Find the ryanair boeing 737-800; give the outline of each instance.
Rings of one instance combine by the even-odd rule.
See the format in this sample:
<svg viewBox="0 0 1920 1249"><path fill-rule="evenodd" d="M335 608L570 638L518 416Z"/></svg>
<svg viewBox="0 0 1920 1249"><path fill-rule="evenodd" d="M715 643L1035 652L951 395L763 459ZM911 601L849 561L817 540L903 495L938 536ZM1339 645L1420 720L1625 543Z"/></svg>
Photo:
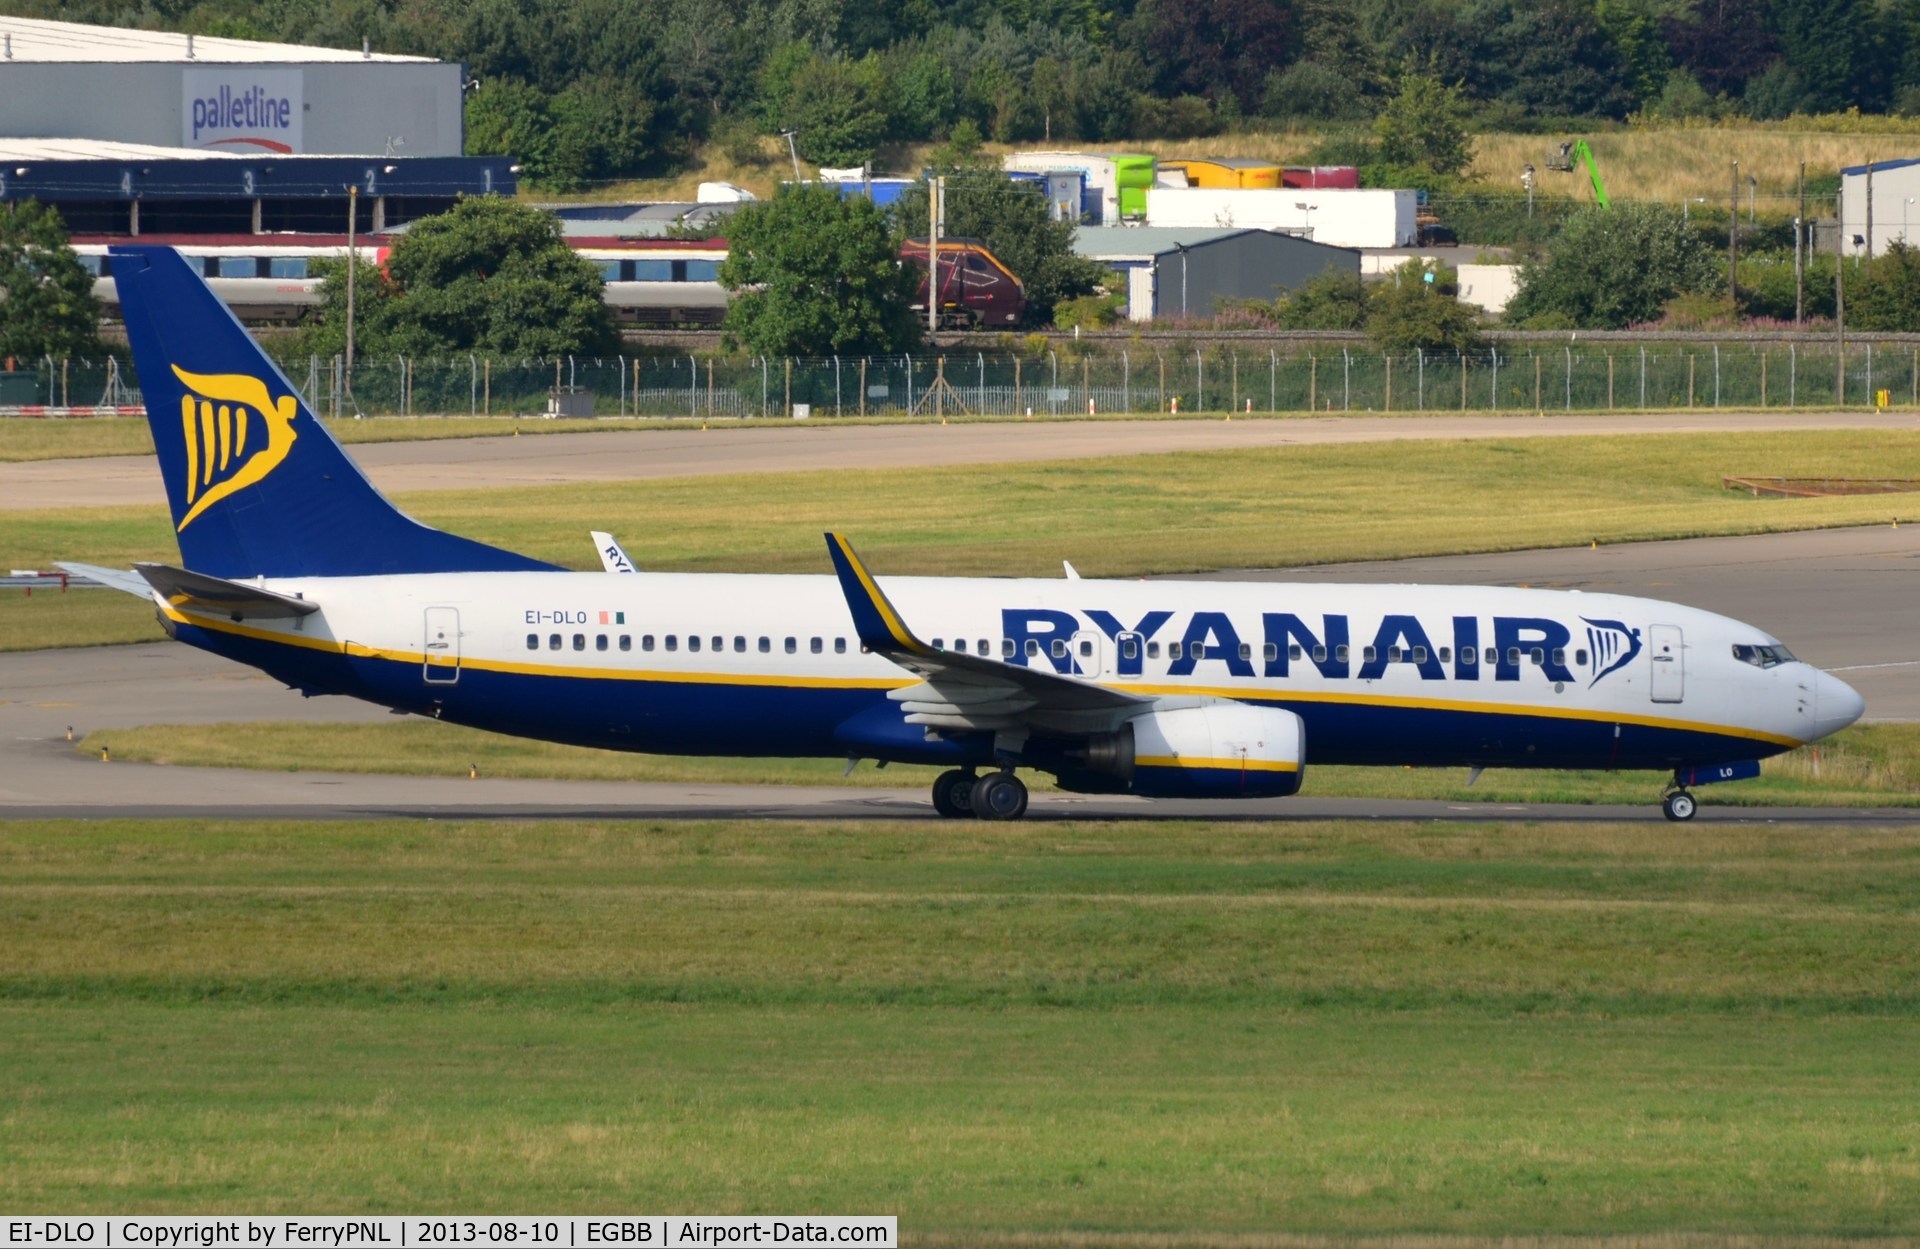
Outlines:
<svg viewBox="0 0 1920 1249"><path fill-rule="evenodd" d="M636 573L609 534L595 534L607 572L576 572L427 527L403 515L375 490L236 321L171 249L118 247L113 263L183 563L91 572L151 599L171 637L260 669L307 694L340 694L495 732L616 750L730 756L824 756L946 766L932 793L941 815L1015 820L1028 806L1019 767L1051 773L1067 791L1170 797L1267 797L1297 792L1307 763L1671 770L1662 808L1671 820L1694 815L1693 785L1756 775L1761 759L1836 732L1861 716L1862 697L1752 625L1670 603L1615 595L1508 588L874 577L842 535L826 535L833 576Z"/></svg>

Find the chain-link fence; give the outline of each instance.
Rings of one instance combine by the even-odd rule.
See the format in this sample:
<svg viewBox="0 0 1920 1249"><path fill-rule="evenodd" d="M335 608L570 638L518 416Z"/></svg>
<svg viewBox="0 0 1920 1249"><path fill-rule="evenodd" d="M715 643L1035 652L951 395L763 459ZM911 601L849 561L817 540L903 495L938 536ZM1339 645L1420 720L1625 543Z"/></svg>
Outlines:
<svg viewBox="0 0 1920 1249"><path fill-rule="evenodd" d="M1475 353L1383 353L1356 347L1256 351L1225 344L1176 351L1115 351L807 359L725 356L567 358L542 360L367 358L356 362L350 380L342 358L302 357L280 362L311 408L324 416L627 416L711 419L907 415L927 418L1145 412L1273 413L1277 412L1582 411L1731 407L1756 408L1889 404L1920 406L1920 347L1902 343L1816 343L1599 343L1503 346ZM0 409L123 410L140 403L128 369L118 361L74 359L0 373Z"/></svg>

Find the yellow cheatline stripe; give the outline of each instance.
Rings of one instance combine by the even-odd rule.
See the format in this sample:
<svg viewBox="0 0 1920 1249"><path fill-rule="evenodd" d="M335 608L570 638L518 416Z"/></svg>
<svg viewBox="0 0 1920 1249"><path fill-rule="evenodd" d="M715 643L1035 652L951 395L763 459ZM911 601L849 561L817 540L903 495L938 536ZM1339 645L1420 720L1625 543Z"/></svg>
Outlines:
<svg viewBox="0 0 1920 1249"><path fill-rule="evenodd" d="M915 684L911 678L831 678L773 675L698 673L536 664L485 659L461 658L460 668L517 675L663 683L792 688L893 690ZM257 628L240 623L164 609L167 616L176 622L252 639L358 658L372 658L417 665L429 662L426 652L373 647L349 640L344 642L299 636Z"/></svg>
<svg viewBox="0 0 1920 1249"><path fill-rule="evenodd" d="M1228 758L1214 758L1167 756L1135 756L1135 766L1248 771L1295 772L1300 769L1297 762Z"/></svg>
<svg viewBox="0 0 1920 1249"><path fill-rule="evenodd" d="M1515 716L1521 716L1714 733L1792 747L1802 744L1800 739L1737 726L1725 726L1706 722L1625 712L1567 708L1536 704L1514 704L1476 701L1429 699L1401 696L1263 688L1247 690L1222 689L1217 687L1144 685L1130 683L1108 687L1131 693L1164 696L1206 696L1252 702L1307 702Z"/></svg>
<svg viewBox="0 0 1920 1249"><path fill-rule="evenodd" d="M1266 689L1237 691L1201 686L1147 686L1126 684L1103 686L1120 692L1157 695L1188 695L1257 702L1316 702L1352 706L1396 707L1436 711L1562 719L1716 734L1791 747L1803 744L1800 739L1740 727L1654 716L1525 705L1419 699L1406 697ZM672 683L884 690L902 688L917 683L907 679L854 679L706 674L656 670L638 671L588 667L554 666L481 659L462 659L462 667L513 674ZM424 652L397 651L260 629L225 620L163 609L171 620L221 632L298 647L410 663L424 663Z"/></svg>
<svg viewBox="0 0 1920 1249"><path fill-rule="evenodd" d="M853 549L848 539L837 533L832 536L868 595L869 599L897 643L918 653L928 653L928 648L924 647L905 625Z"/></svg>

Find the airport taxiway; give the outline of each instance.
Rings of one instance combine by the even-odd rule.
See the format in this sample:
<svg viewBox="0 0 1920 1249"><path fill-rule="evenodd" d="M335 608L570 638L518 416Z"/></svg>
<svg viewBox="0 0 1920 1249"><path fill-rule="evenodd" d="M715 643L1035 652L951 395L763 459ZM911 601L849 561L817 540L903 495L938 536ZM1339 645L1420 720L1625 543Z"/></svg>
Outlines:
<svg viewBox="0 0 1920 1249"><path fill-rule="evenodd" d="M759 472L862 468L926 469L941 465L1044 461L1185 451L1208 451L1407 440L1567 436L1628 433L1691 433L1736 438L1758 432L1804 429L1916 429L1920 423L1910 411L1816 413L1692 410L1654 414L1358 415L1294 418L1056 421L894 425L726 421L707 431L683 428L356 444L348 450L377 486L387 492L492 488ZM150 455L0 463L0 511L165 503L159 475Z"/></svg>

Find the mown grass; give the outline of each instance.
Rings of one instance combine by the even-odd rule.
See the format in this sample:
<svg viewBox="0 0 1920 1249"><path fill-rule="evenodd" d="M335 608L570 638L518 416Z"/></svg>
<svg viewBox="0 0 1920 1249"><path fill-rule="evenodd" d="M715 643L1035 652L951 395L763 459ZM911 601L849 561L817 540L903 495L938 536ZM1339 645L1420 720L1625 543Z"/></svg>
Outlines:
<svg viewBox="0 0 1920 1249"><path fill-rule="evenodd" d="M913 1240L979 1245L1055 1235L1093 1244L1132 1232L1182 1233L1196 1243L1258 1233L1911 1235L1920 1232L1920 1158L1911 1090L1920 1072L1920 830L1408 825L930 827L859 824L10 822L0 836L0 1207L9 1210L894 1211Z"/></svg>
<svg viewBox="0 0 1920 1249"><path fill-rule="evenodd" d="M642 568L658 571L825 572L820 533L829 528L851 533L878 572L903 575L1056 576L1064 557L1089 576L1123 576L1790 530L1881 522L1914 515L1911 495L1760 500L1721 489L1723 475L1920 477L1920 432L1831 430L1746 435L1736 441L1657 435L1393 443L1137 456L1049 463L942 467L937 473L856 470L422 493L398 499L410 513L432 524L572 567L594 567L588 525L614 531ZM73 560L125 567L133 560L177 561L171 528L159 508L120 507L0 513L0 557L21 568ZM62 645L65 619L41 624L29 604L14 604L0 650ZM88 591L125 622L113 638L133 642L155 636L149 624Z"/></svg>
<svg viewBox="0 0 1920 1249"><path fill-rule="evenodd" d="M620 753L517 739L432 721L409 720L395 723L319 725L295 722L150 726L94 732L75 745L80 752L96 756L105 745L118 760L175 765L294 771L463 776L476 767L482 776L698 784L850 785L873 788L928 787L939 769L906 765L858 767L848 775L843 760L696 758ZM1713 787L1710 800L1717 805L1920 806L1920 725L1855 725L1816 748L1805 748L1765 761L1760 779ZM1489 769L1469 788L1464 770L1310 765L1303 791L1317 797L1405 798L1490 803L1651 803L1661 791L1664 773ZM1033 789L1051 789L1046 776L1029 774Z"/></svg>

